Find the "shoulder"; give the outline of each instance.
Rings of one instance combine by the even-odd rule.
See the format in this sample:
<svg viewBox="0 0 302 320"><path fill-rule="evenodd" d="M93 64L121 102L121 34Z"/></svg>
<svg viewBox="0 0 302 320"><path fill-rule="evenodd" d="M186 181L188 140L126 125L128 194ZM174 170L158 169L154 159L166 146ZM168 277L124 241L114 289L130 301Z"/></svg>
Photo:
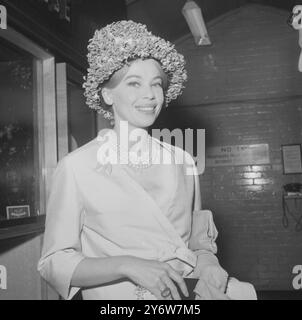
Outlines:
<svg viewBox="0 0 302 320"><path fill-rule="evenodd" d="M91 166L95 166L97 160L96 156L98 147L99 147L98 141L95 138L84 145L71 152L64 157L59 161L58 166L62 166L67 165L72 168L77 169L80 167Z"/></svg>

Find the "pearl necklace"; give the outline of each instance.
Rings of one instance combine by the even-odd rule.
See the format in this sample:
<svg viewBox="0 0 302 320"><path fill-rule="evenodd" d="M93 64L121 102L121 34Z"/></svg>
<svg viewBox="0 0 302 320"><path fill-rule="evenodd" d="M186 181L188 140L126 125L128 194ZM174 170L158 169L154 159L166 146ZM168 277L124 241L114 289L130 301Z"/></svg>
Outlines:
<svg viewBox="0 0 302 320"><path fill-rule="evenodd" d="M112 147L117 154L117 159L119 159L120 163L125 164L129 167L138 171L145 169L147 169L153 165L158 155L158 147L152 140L152 138L148 137L148 141L147 143L148 147L148 151L142 152L142 154L139 160L138 159L137 152L129 150L123 148L119 142L118 143L113 145ZM150 149L152 150L150 153Z"/></svg>

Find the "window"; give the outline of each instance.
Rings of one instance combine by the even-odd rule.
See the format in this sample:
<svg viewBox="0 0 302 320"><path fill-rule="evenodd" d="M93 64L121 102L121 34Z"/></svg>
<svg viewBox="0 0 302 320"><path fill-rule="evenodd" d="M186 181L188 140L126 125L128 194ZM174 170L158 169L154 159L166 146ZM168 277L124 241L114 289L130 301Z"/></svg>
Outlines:
<svg viewBox="0 0 302 320"><path fill-rule="evenodd" d="M54 57L29 40L13 30L0 30L0 239L7 227L32 224L42 220L38 218L45 214L45 204L50 182L50 178L56 165L57 159L55 97L54 64Z"/></svg>
<svg viewBox="0 0 302 320"><path fill-rule="evenodd" d="M57 100L58 138L58 155L60 159L68 153L83 145L97 136L97 120L95 111L87 107L82 86L83 80L83 75L80 71L65 63L58 63L56 67Z"/></svg>

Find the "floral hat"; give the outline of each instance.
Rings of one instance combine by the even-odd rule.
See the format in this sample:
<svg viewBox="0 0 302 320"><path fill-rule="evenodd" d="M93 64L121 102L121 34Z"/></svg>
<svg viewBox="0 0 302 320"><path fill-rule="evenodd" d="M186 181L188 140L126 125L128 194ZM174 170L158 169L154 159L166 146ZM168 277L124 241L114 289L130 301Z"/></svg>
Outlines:
<svg viewBox="0 0 302 320"><path fill-rule="evenodd" d="M87 75L84 79L83 87L85 90L84 94L89 107L96 110L108 119L113 119L112 112L105 110L101 104L100 93L101 87L104 82L109 79L114 72L122 68L129 60L138 58L143 59L152 58L160 62L163 71L167 74L168 80L168 87L165 93L165 102L167 106L170 101L177 98L182 92L183 84L187 79L187 74L185 68L185 61L183 55L179 54L171 43L159 37L154 36L151 32L148 31L145 25L131 21L123 20L108 25L101 29L96 31L92 39L89 40L88 51L87 55L89 66Z"/></svg>

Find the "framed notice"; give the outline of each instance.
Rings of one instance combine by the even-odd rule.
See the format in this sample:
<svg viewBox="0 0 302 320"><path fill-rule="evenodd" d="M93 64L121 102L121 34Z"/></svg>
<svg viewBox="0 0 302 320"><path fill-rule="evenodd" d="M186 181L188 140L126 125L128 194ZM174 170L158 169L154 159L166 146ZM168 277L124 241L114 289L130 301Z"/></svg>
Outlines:
<svg viewBox="0 0 302 320"><path fill-rule="evenodd" d="M20 206L8 206L6 207L7 215L7 219L16 219L21 218L30 217L30 209L29 205L24 205Z"/></svg>
<svg viewBox="0 0 302 320"><path fill-rule="evenodd" d="M302 173L302 161L301 144L292 144L290 145L282 145L282 150L283 168L284 174L291 174Z"/></svg>
<svg viewBox="0 0 302 320"><path fill-rule="evenodd" d="M270 163L269 152L269 144L254 144L252 145L241 145L221 146L211 147L207 148L206 153L206 167L228 166L249 165L257 165L268 164Z"/></svg>

